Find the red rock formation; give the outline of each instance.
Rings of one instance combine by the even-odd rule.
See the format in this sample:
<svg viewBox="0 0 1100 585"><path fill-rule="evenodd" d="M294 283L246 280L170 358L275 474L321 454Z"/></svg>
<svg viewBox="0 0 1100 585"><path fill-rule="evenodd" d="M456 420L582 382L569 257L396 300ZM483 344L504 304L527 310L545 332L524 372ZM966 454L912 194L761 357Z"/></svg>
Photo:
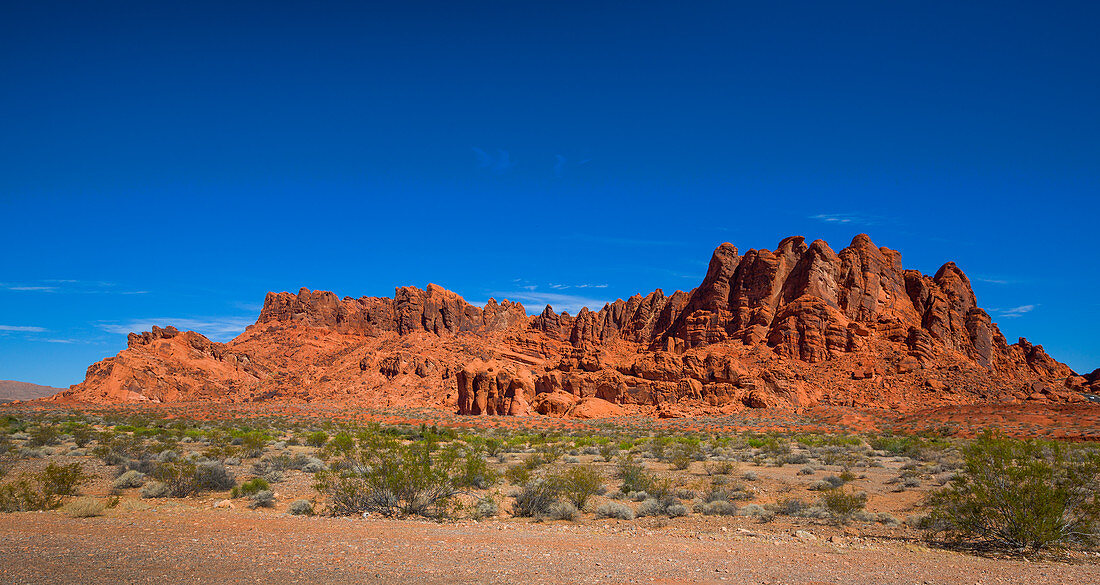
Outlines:
<svg viewBox="0 0 1100 585"><path fill-rule="evenodd" d="M128 349L89 368L87 379L57 399L108 402L209 400L230 402L335 400L370 405L450 406L462 414L596 416L638 413L665 416L699 413L717 414L743 408L801 408L822 404L907 410L919 406L1022 400L1082 401L1079 392L1100 389L1100 372L1080 377L1023 338L1010 346L986 312L979 308L968 278L950 261L931 276L904 269L899 252L876 246L863 234L838 253L819 240L807 245L802 237L785 238L775 250L749 250L742 254L729 243L716 248L701 284L691 292L640 294L571 316L548 307L530 318L519 303L491 300L481 309L437 285L396 288L393 298L341 298L323 291L269 293L257 322L228 344L214 343L197 334L168 328L130 336Z"/></svg>

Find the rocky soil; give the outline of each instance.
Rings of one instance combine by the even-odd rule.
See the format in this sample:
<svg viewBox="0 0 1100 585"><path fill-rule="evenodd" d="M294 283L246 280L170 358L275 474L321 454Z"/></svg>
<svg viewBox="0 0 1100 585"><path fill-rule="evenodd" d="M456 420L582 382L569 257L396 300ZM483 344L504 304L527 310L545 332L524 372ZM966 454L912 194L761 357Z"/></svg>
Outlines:
<svg viewBox="0 0 1100 585"><path fill-rule="evenodd" d="M920 544L885 540L754 530L681 530L657 527L645 528L609 521L580 526L553 521L539 524L492 521L439 524L427 521L315 518L272 515L241 510L213 510L171 504L154 509L122 510L101 518L71 519L56 513L0 514L0 581L11 584L52 583L464 583L616 583L905 584L1091 584L1100 581L1100 564L1073 564L985 558L932 549Z"/></svg>

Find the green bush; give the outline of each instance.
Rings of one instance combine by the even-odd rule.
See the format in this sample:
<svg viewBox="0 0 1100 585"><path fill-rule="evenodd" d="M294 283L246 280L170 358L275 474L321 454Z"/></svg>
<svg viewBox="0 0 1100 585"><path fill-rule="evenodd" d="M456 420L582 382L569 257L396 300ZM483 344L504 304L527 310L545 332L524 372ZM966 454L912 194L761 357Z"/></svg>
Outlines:
<svg viewBox="0 0 1100 585"><path fill-rule="evenodd" d="M580 465L570 467L558 475L558 480L560 488L560 494L578 509L583 510L589 498L594 495L598 494L603 486L603 478L597 470L589 466Z"/></svg>
<svg viewBox="0 0 1100 585"><path fill-rule="evenodd" d="M232 489L235 484L235 479L225 468L223 464L216 462L201 462L197 464L187 460L177 460L158 464L152 473L153 477L167 487L169 495L176 497L183 497L200 493L207 490L214 491L223 491Z"/></svg>
<svg viewBox="0 0 1100 585"><path fill-rule="evenodd" d="M513 514L519 517L542 517L549 513L551 505L558 501L561 494L561 486L557 477L535 479L528 482L514 495Z"/></svg>
<svg viewBox="0 0 1100 585"><path fill-rule="evenodd" d="M328 435L323 431L315 431L307 435L305 439L305 443L310 446L317 447L323 447L328 441Z"/></svg>
<svg viewBox="0 0 1100 585"><path fill-rule="evenodd" d="M500 481L500 477L498 473L489 467L485 459L481 457L479 453L473 450L469 450L464 458L460 473L456 479L457 485L464 487L471 487L479 489L486 489L496 484Z"/></svg>
<svg viewBox="0 0 1100 585"><path fill-rule="evenodd" d="M524 485L530 481L531 473L529 469L521 463L509 467L506 469L504 474L507 480L514 485Z"/></svg>
<svg viewBox="0 0 1100 585"><path fill-rule="evenodd" d="M429 442L421 440L404 446L396 441L377 439L361 445L356 457L356 466L339 472L331 471L318 473L315 489L330 500L330 514L345 515L376 512L388 517L402 515L444 516L450 513L460 489L457 483L459 454L452 448L435 452Z"/></svg>
<svg viewBox="0 0 1100 585"><path fill-rule="evenodd" d="M231 498L236 498L250 496L262 491L271 489L269 483L264 478L256 477L239 484L240 485L231 489Z"/></svg>
<svg viewBox="0 0 1100 585"><path fill-rule="evenodd" d="M820 505L828 511L830 518L839 523L846 523L857 513L863 510L866 504L867 498L866 493L847 492L839 488L824 489L820 497Z"/></svg>
<svg viewBox="0 0 1100 585"><path fill-rule="evenodd" d="M24 474L17 480L0 486L0 511L6 512L44 510L59 508L63 497L77 495L79 487L91 481L91 477L85 472L82 465L78 463L63 465L52 463L47 464L43 471L36 474Z"/></svg>
<svg viewBox="0 0 1100 585"><path fill-rule="evenodd" d="M240 437L241 441L240 445L243 456L247 458L259 457L262 453L264 448L267 444L268 440L264 434L258 431L251 431L244 434Z"/></svg>
<svg viewBox="0 0 1100 585"><path fill-rule="evenodd" d="M965 449L963 467L944 489L932 493L926 503L931 509L928 525L954 542L977 544L1020 552L1096 544L1100 531L1100 500L1096 492L1100 474L1100 454L1093 450L1075 449L1053 442L1012 440L995 431L985 431Z"/></svg>
<svg viewBox="0 0 1100 585"><path fill-rule="evenodd" d="M623 482L619 490L624 493L643 491L648 491L654 482L652 476L647 472L642 464L627 455L621 455L616 462L616 466L615 477Z"/></svg>
<svg viewBox="0 0 1100 585"><path fill-rule="evenodd" d="M27 446L37 447L41 446L54 445L58 443L60 439L60 433L55 425L48 423L43 423L31 430L29 434L30 436L27 442Z"/></svg>

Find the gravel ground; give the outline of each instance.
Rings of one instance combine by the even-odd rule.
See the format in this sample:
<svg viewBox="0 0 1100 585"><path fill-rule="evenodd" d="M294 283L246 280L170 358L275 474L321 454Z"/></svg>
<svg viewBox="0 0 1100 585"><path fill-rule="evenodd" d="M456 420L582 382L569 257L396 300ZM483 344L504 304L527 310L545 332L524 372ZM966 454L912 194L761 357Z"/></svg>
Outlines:
<svg viewBox="0 0 1100 585"><path fill-rule="evenodd" d="M581 525L558 522L470 521L443 524L426 521L306 517L259 513L241 509L208 509L169 503L156 507L124 506L98 518L72 519L58 512L0 514L0 582L8 584L41 583L514 583L592 583L927 584L1100 584L1100 565L1095 561L1074 564L986 558L933 549L912 543L825 535L758 532L731 528L706 533L641 527L628 522L604 521Z"/></svg>

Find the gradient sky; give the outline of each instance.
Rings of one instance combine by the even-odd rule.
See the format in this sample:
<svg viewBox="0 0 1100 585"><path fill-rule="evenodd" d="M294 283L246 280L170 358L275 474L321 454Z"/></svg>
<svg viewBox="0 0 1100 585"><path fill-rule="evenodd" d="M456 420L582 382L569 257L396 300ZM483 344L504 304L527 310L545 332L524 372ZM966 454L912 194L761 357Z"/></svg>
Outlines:
<svg viewBox="0 0 1100 585"><path fill-rule="evenodd" d="M570 311L657 288L669 291L697 286L718 243L771 250L787 234L824 239L839 251L859 232L903 253L905 266L932 273L945 261L955 260L971 278L979 300L1011 341L1025 335L1080 372L1100 368L1100 253L1096 246L1100 212L1100 4L1093 2L661 2L433 2L265 3L52 2L6 3L0 24L0 377L65 387L81 380L87 366L124 348L126 333L169 323L227 341L254 320L266 291L317 288L352 296L391 296L396 285L439 283L476 303L508 297L537 313L546 302Z"/></svg>

